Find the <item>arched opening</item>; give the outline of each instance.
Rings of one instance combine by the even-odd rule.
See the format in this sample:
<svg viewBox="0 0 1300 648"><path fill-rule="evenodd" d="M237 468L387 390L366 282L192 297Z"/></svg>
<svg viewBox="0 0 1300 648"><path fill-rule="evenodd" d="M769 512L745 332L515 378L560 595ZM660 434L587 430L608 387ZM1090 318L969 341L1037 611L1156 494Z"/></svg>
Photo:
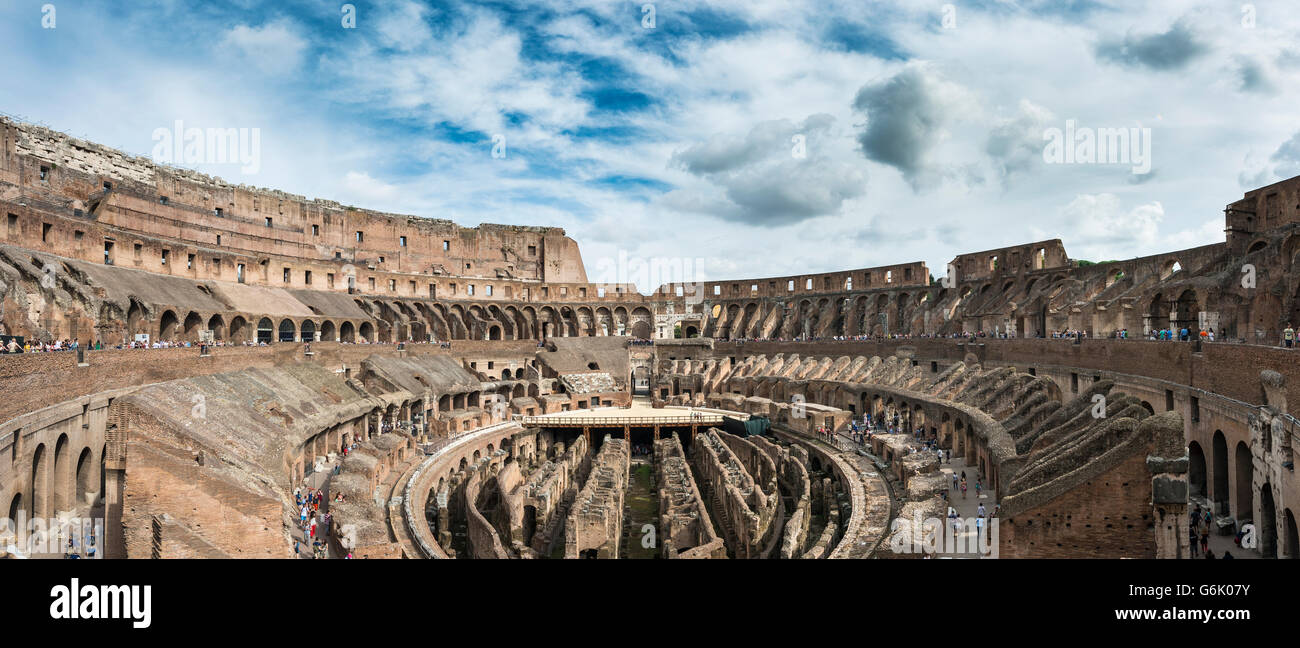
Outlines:
<svg viewBox="0 0 1300 648"><path fill-rule="evenodd" d="M699 330L696 326L690 325L685 328L683 333L685 338L695 338L699 337Z"/></svg>
<svg viewBox="0 0 1300 648"><path fill-rule="evenodd" d="M256 334L258 343L271 344L274 340L274 325L271 319L267 318L263 318L258 322Z"/></svg>
<svg viewBox="0 0 1300 648"><path fill-rule="evenodd" d="M172 310L166 310L163 314L160 320L159 335L159 340L171 340L175 335L179 321L178 317Z"/></svg>
<svg viewBox="0 0 1300 648"><path fill-rule="evenodd" d="M314 322L310 320L306 320L301 323L300 331L301 331L300 339L305 342L316 341L316 326Z"/></svg>
<svg viewBox="0 0 1300 648"><path fill-rule="evenodd" d="M320 329L320 341L335 341L337 336L335 326L333 322L328 320L322 322Z"/></svg>
<svg viewBox="0 0 1300 648"><path fill-rule="evenodd" d="M1169 260L1163 266L1161 272L1161 280L1167 279L1176 273L1182 270L1181 264L1175 260Z"/></svg>
<svg viewBox="0 0 1300 648"><path fill-rule="evenodd" d="M49 496L48 483L48 462L46 456L46 449L44 444L39 444L34 452L32 462L32 478L30 491L32 500L32 508L30 512L32 517L48 517L48 500Z"/></svg>
<svg viewBox="0 0 1300 648"><path fill-rule="evenodd" d="M1236 511L1235 516L1239 523L1243 520L1249 520L1253 518L1253 466L1251 454L1249 448L1245 442L1239 442L1236 447L1235 454L1236 496Z"/></svg>
<svg viewBox="0 0 1300 648"><path fill-rule="evenodd" d="M1179 329L1186 328L1193 333L1199 331L1199 318L1200 306L1193 290L1185 290L1180 295L1176 303L1174 328Z"/></svg>
<svg viewBox="0 0 1300 648"><path fill-rule="evenodd" d="M496 325L491 325L488 330L489 336L489 340L502 340L502 330L500 326Z"/></svg>
<svg viewBox="0 0 1300 648"><path fill-rule="evenodd" d="M292 342L295 340L296 328L292 320L285 319L280 322L278 329L278 341L283 342Z"/></svg>
<svg viewBox="0 0 1300 648"><path fill-rule="evenodd" d="M353 323L349 321L345 321L340 325L339 332L339 338L341 342L348 343L353 343L355 340L355 332Z"/></svg>
<svg viewBox="0 0 1300 648"><path fill-rule="evenodd" d="M246 320L241 316L236 316L231 320L230 329L230 339L232 342L241 343L248 339L247 331L248 325Z"/></svg>
<svg viewBox="0 0 1300 648"><path fill-rule="evenodd" d="M1154 408L1150 403L1146 401L1142 401L1140 404L1149 414L1154 415Z"/></svg>
<svg viewBox="0 0 1300 648"><path fill-rule="evenodd" d="M225 340L225 327L224 320L221 315L213 315L208 321L207 328L213 332L213 340Z"/></svg>
<svg viewBox="0 0 1300 648"><path fill-rule="evenodd" d="M1158 294L1153 297L1148 306L1146 317L1149 330L1161 330L1169 327L1169 323L1167 306L1161 294Z"/></svg>
<svg viewBox="0 0 1300 648"><path fill-rule="evenodd" d="M374 334L374 326L369 322L364 322L360 325L359 332L361 339L370 342L375 341Z"/></svg>
<svg viewBox="0 0 1300 648"><path fill-rule="evenodd" d="M1277 525L1275 507L1270 485L1266 483L1261 488L1261 517L1256 526L1258 538L1258 545L1263 558L1277 558L1277 545L1276 541Z"/></svg>
<svg viewBox="0 0 1300 648"><path fill-rule="evenodd" d="M1212 494L1215 513L1219 515L1227 515L1229 511L1229 493L1228 462L1226 440L1222 431L1216 430L1212 443L1213 472L1212 477L1213 489Z"/></svg>
<svg viewBox="0 0 1300 648"><path fill-rule="evenodd" d="M98 480L94 474L95 464L92 451L88 448L84 448L78 458L76 469L76 484L75 501L77 506L87 505L94 503L88 498L96 492L92 490L96 487Z"/></svg>
<svg viewBox="0 0 1300 648"><path fill-rule="evenodd" d="M25 513L23 506L24 502L23 501L22 493L17 493L13 496L9 510L9 515L8 519L14 523L16 527L21 513Z"/></svg>
<svg viewBox="0 0 1300 648"><path fill-rule="evenodd" d="M67 435L63 434L57 439L54 455L52 489L54 512L66 511L70 508L72 496L70 489L72 485L69 440Z"/></svg>
<svg viewBox="0 0 1300 648"><path fill-rule="evenodd" d="M183 324L183 335L188 340L197 340L199 331L203 324L201 316L196 312L190 311Z"/></svg>
<svg viewBox="0 0 1300 648"><path fill-rule="evenodd" d="M1197 442L1193 441L1189 444L1189 490L1192 497L1204 497L1206 493L1206 460L1203 451Z"/></svg>

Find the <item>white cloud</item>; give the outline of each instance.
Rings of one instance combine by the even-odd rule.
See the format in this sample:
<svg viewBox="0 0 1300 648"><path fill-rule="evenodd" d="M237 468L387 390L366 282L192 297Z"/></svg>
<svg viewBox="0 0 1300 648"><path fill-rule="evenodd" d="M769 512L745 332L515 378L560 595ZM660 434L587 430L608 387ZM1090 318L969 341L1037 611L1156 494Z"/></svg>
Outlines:
<svg viewBox="0 0 1300 648"><path fill-rule="evenodd" d="M288 20L282 19L256 27L241 24L230 29L223 35L218 52L233 50L246 62L269 74L285 74L296 69L301 61L302 54L308 45L307 41L299 35L297 27Z"/></svg>

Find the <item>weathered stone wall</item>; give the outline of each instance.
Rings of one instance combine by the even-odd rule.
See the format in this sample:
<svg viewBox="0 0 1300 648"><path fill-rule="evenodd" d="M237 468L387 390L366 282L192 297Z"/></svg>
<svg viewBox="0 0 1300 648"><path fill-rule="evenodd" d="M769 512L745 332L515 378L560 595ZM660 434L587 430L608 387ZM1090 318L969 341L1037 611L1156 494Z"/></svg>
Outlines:
<svg viewBox="0 0 1300 648"><path fill-rule="evenodd" d="M565 526L565 558L574 559L584 557L591 551L597 559L618 558L623 527L623 506L630 465L629 444L624 440L606 436L593 462L588 478L575 500Z"/></svg>
<svg viewBox="0 0 1300 648"><path fill-rule="evenodd" d="M659 497L659 536L662 543L662 555L666 558L726 558L725 541L715 533L713 524L695 481L679 439L675 433L670 437L656 440L654 444L654 459Z"/></svg>

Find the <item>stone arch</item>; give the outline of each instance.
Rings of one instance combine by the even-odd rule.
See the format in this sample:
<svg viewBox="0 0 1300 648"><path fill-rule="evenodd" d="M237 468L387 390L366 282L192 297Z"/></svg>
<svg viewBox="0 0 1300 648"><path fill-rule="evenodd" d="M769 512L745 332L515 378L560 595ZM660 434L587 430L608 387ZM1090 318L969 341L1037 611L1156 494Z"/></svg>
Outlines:
<svg viewBox="0 0 1300 648"><path fill-rule="evenodd" d="M67 434L63 434L57 439L53 459L53 469L51 489L54 512L65 511L71 508L73 496L73 466L70 455L70 441Z"/></svg>
<svg viewBox="0 0 1300 648"><path fill-rule="evenodd" d="M1188 444L1189 458L1189 465L1188 482L1189 494L1194 497L1204 497L1207 493L1207 468L1205 455L1198 442L1193 441Z"/></svg>
<svg viewBox="0 0 1300 648"><path fill-rule="evenodd" d="M169 309L164 311L160 319L158 338L159 341L172 339L176 334L179 321L178 317L174 311Z"/></svg>
<svg viewBox="0 0 1300 648"><path fill-rule="evenodd" d="M300 339L305 342L315 341L316 337L316 326L314 321L309 319L303 321L300 326Z"/></svg>
<svg viewBox="0 0 1300 648"><path fill-rule="evenodd" d="M12 521L16 524L21 514L25 514L23 495L21 491L15 493L11 501L9 508L9 515L8 519Z"/></svg>
<svg viewBox="0 0 1300 648"><path fill-rule="evenodd" d="M278 328L277 342L294 342L297 331L293 321L287 318L280 321Z"/></svg>
<svg viewBox="0 0 1300 648"><path fill-rule="evenodd" d="M214 341L215 340L225 340L225 327L224 320L220 314L215 314L207 321L207 329L212 331Z"/></svg>
<svg viewBox="0 0 1300 648"><path fill-rule="evenodd" d="M231 342L240 343L248 340L248 324L245 318L241 316L236 316L231 320L230 327L230 333L229 338Z"/></svg>
<svg viewBox="0 0 1300 648"><path fill-rule="evenodd" d="M649 339L653 337L653 330L652 326L653 316L647 308L642 306L634 309L631 314L632 319L631 326L631 336L642 339Z"/></svg>
<svg viewBox="0 0 1300 648"><path fill-rule="evenodd" d="M198 333L203 324L203 318L196 312L190 311L187 315L183 323L183 336L188 340L198 340Z"/></svg>
<svg viewBox="0 0 1300 648"><path fill-rule="evenodd" d="M339 338L341 342L347 343L351 343L355 342L355 329L354 324L350 321L343 321L339 328Z"/></svg>
<svg viewBox="0 0 1300 648"><path fill-rule="evenodd" d="M1236 519L1253 519L1253 462L1249 447L1245 442L1239 441L1235 450L1235 463Z"/></svg>
<svg viewBox="0 0 1300 648"><path fill-rule="evenodd" d="M1167 279L1183 269L1180 263L1177 259L1171 259L1164 262L1161 269L1160 276L1161 280Z"/></svg>
<svg viewBox="0 0 1300 648"><path fill-rule="evenodd" d="M1212 501L1216 514L1227 515L1229 511L1229 494L1228 453L1226 439L1221 430L1216 430L1212 440Z"/></svg>
<svg viewBox="0 0 1300 648"><path fill-rule="evenodd" d="M1277 522L1275 505L1270 484L1266 483L1260 488L1261 516L1256 525L1258 545L1261 555L1265 558L1277 558Z"/></svg>
<svg viewBox="0 0 1300 648"><path fill-rule="evenodd" d="M97 488L99 479L96 474L97 463L94 459L93 451L87 446L81 452L78 458L75 473L75 480L76 486L74 499L77 506L89 504L88 496L97 492L91 489Z"/></svg>
<svg viewBox="0 0 1300 648"><path fill-rule="evenodd" d="M259 320L257 327L256 338L257 342L269 344L274 342L275 332L273 321L269 317L264 317Z"/></svg>
<svg viewBox="0 0 1300 648"><path fill-rule="evenodd" d="M320 332L320 337L321 341L335 341L337 335L336 328L333 322L329 320L325 320L321 323Z"/></svg>
<svg viewBox="0 0 1300 648"><path fill-rule="evenodd" d="M1199 319L1200 305L1194 290L1188 289L1182 292L1175 303L1173 328L1178 329L1185 327L1194 332L1199 330Z"/></svg>
<svg viewBox="0 0 1300 648"><path fill-rule="evenodd" d="M32 507L30 513L32 517L48 517L51 511L50 504L49 481L49 462L48 453L45 444L39 444L33 454L30 493L31 493Z"/></svg>
<svg viewBox="0 0 1300 648"><path fill-rule="evenodd" d="M136 299L131 299L126 318L128 335L133 336L136 334L148 332L144 330L144 318L145 312L143 307Z"/></svg>
<svg viewBox="0 0 1300 648"><path fill-rule="evenodd" d="M369 320L361 323L358 332L361 338L362 339L371 342L375 341L374 334L374 327Z"/></svg>

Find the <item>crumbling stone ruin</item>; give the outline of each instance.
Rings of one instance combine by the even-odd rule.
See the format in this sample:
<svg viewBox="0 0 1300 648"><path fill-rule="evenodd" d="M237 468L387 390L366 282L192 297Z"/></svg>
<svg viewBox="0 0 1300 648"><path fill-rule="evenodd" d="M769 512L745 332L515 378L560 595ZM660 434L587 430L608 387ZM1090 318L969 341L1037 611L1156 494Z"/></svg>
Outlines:
<svg viewBox="0 0 1300 648"><path fill-rule="evenodd" d="M1260 556L1300 557L1294 453L1300 365L1279 343L1286 327L1300 325L1300 177L1252 190L1224 210L1226 242L1129 260L1092 263L1070 258L1059 239L957 255L939 283L922 262L780 277L703 282L703 289L667 284L644 296L632 285L588 283L577 242L556 228L485 224L476 227L356 208L173 169L28 124L0 118L0 340L21 346L78 344L78 351L0 354L0 454L0 499L11 519L94 514L108 523L103 554L110 557L287 557L293 555L294 487L324 483L332 497L331 556L429 558L624 558L638 547L657 557L814 558L894 557L889 543L911 533L915 519L942 516L953 485L935 453L915 452L917 432L960 461L997 501L1000 557L1189 557L1184 529L1191 516L1207 510L1220 534L1253 528ZM868 413L895 428L853 441L850 424ZM722 417L744 424L765 416L771 429L742 437ZM1152 341L1150 331L1186 327L1190 341Z"/></svg>
<svg viewBox="0 0 1300 648"><path fill-rule="evenodd" d="M692 473L679 439L675 433L670 437L658 440L654 443L659 489L660 530L662 530L663 554L664 558L726 558L726 546L722 538L718 536Z"/></svg>
<svg viewBox="0 0 1300 648"><path fill-rule="evenodd" d="M607 436L593 461L592 468L586 483L578 495L566 525L565 558L612 558L618 555L622 531L624 493L628 480L629 458L627 441L620 439L613 439Z"/></svg>

